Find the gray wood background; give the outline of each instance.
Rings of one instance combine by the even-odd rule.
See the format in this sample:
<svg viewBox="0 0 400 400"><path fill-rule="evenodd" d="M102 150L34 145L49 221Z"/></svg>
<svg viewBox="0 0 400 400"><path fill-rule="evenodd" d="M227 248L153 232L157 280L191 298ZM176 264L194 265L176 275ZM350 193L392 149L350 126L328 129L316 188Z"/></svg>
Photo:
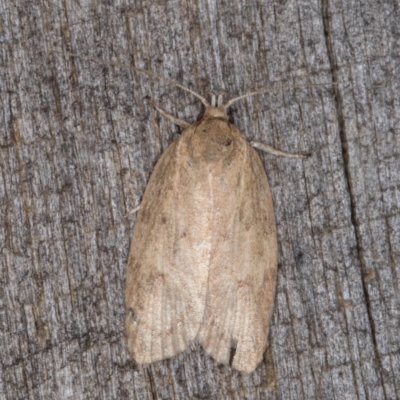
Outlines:
<svg viewBox="0 0 400 400"><path fill-rule="evenodd" d="M1 211L0 238L0 399L400 399L400 57L400 4L398 0L376 1L303 0L114 1L48 1L0 0L0 188ZM150 105L147 97L184 120L194 121L202 106L197 99L185 92L126 69L68 56L70 52L150 69L204 94L225 90L230 98L262 87L338 81L338 87L291 89L258 96L236 103L231 110L236 124L250 140L262 141L286 152L313 154L304 161L262 154L274 201L278 231L279 253L277 294L268 347L262 364L249 376L213 362L197 344L180 356L139 369L128 353L124 333L124 299L125 269L135 217L125 215L139 203L155 162L181 130L157 115Z"/></svg>

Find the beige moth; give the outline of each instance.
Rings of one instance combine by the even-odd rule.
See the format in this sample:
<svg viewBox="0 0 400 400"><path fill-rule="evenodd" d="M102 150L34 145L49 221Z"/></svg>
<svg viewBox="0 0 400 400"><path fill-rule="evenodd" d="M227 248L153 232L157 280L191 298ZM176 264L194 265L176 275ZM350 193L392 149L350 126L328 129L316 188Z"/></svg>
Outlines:
<svg viewBox="0 0 400 400"><path fill-rule="evenodd" d="M175 356L189 347L193 342L198 341L207 353L217 361L246 373L253 372L261 360L266 346L274 300L277 269L277 242L272 199L263 165L254 148L280 156L303 159L307 156L286 153L259 142L248 142L243 134L228 119L226 110L235 101L251 96L277 90L332 85L337 82L317 84L293 85L257 90L222 103L222 96L212 95L211 105L202 96L172 80L144 69L70 53L69 56L129 69L169 83L196 96L205 105L205 112L197 122L190 124L169 114L152 103L160 113L184 129L180 137L169 146L156 164L144 194L138 213L129 254L125 297L126 313L126 330L129 349L137 364L148 364Z"/></svg>
<svg viewBox="0 0 400 400"><path fill-rule="evenodd" d="M159 112L184 128L181 136L170 145L156 164L140 205L132 239L127 270L126 295L126 331L129 350L138 364L145 364L169 358L182 352L195 341L199 342L206 352L217 361L245 373L251 373L261 361L266 347L270 321L274 302L277 268L277 242L272 199L263 165L254 147L274 154L300 158L304 157L281 152L259 143L249 143L241 132L228 119L226 109L235 101L244 97L272 90L268 89L241 96L222 105L222 96L212 96L211 105L201 96L178 84L173 83L198 97L205 106L205 113L197 122L190 124L174 117L153 104Z"/></svg>

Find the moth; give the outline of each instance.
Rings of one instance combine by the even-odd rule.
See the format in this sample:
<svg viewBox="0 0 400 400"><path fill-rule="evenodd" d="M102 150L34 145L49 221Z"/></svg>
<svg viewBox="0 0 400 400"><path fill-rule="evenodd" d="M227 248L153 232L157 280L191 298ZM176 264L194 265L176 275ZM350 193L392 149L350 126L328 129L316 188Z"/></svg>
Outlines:
<svg viewBox="0 0 400 400"><path fill-rule="evenodd" d="M205 105L205 112L193 125L171 115L153 103L157 111L184 129L180 137L172 143L162 155L155 167L142 199L135 225L128 261L125 299L126 311L126 331L129 350L138 364L147 364L172 357L182 352L197 340L208 354L217 361L246 373L253 372L261 360L266 346L274 300L277 269L277 242L272 200L264 168L255 148L275 155L296 158L308 157L283 152L261 143L248 141L228 118L226 109L233 103L243 98L276 90L333 85L338 82L283 86L258 90L222 103L222 95L212 95L211 104L202 96L170 79L156 74L148 70L68 52L69 56L129 69L166 82L196 96Z"/></svg>
<svg viewBox="0 0 400 400"><path fill-rule="evenodd" d="M228 118L226 109L235 101L262 91L251 93L222 104L222 96L212 96L211 105L201 96L177 84L199 98L205 106L205 112L197 122L190 124L175 117L153 104L160 113L184 128L181 136L170 145L158 161L145 191L134 228L127 269L126 296L126 330L129 350L138 364L146 364L165 359L180 353L197 340L208 354L220 363L231 365L235 370L251 373L262 360L267 341L270 320L273 308L277 273L277 241L272 199L263 165L254 147L279 155L301 158L305 156L287 154L255 142L249 143L244 136Z"/></svg>

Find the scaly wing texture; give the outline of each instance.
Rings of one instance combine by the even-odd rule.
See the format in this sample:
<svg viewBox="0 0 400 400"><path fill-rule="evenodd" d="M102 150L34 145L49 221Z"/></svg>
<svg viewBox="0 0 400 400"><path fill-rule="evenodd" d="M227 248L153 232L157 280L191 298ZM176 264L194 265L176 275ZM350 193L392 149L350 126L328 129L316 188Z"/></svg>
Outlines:
<svg viewBox="0 0 400 400"><path fill-rule="evenodd" d="M196 165L190 165L190 158L186 153L187 144L185 139L193 129L189 127L183 132L182 136L168 148L157 163L143 197L131 245L127 271L126 304L127 311L126 326L129 349L138 363L149 363L170 357L182 351L196 338L204 313L208 272L208 263L211 241L204 240L203 233L211 219L211 205L207 189L208 185L206 175L202 180L201 171L197 172L195 180Z"/></svg>
<svg viewBox="0 0 400 400"><path fill-rule="evenodd" d="M275 291L277 260L277 247L275 225L271 195L263 166L256 151L245 141L243 147L244 158L238 160L238 168L233 168L236 176L213 176L214 183L213 188L213 245L210 258L206 315L199 333L199 340L206 352L219 362L232 365L235 369L248 373L253 371L262 359L267 340L270 318L272 313ZM218 227L225 227L224 232Z"/></svg>

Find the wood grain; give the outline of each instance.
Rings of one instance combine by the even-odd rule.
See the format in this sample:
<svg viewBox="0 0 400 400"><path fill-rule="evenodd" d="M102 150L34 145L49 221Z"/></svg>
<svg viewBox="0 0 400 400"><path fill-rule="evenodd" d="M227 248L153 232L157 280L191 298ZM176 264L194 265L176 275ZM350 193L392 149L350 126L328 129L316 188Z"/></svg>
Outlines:
<svg viewBox="0 0 400 400"><path fill-rule="evenodd" d="M0 327L0 399L395 399L400 397L400 232L399 9L396 1L362 3L337 1L212 1L73 2L6 0L0 3L0 95L1 101L0 154ZM284 84L339 82L338 86L280 91L237 102L231 109L236 125L248 138L291 153L313 153L303 162L261 154L273 196L279 248L277 290L268 347L263 364L249 376L215 363L199 346L174 359L153 364L148 370L136 367L128 352L124 331L124 295L126 264L135 217L125 217L140 201L155 162L180 131L170 122L160 118L149 104L147 97L183 120L194 121L201 108L198 100L179 90L124 69L69 57L68 51L150 69L207 96L207 91L227 91L230 98L258 88Z"/></svg>

